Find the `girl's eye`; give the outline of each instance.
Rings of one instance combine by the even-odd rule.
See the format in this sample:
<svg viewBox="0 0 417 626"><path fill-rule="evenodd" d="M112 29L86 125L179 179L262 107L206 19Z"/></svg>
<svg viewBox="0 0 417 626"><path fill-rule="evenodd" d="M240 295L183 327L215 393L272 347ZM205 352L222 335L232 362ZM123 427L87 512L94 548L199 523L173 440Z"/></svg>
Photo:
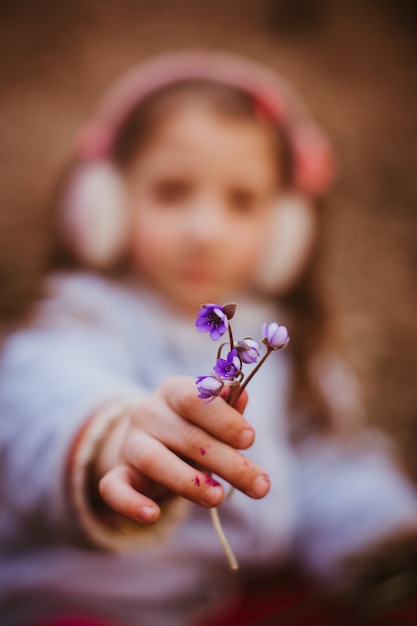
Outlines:
<svg viewBox="0 0 417 626"><path fill-rule="evenodd" d="M256 209L257 203L257 198L256 194L249 190L243 189L234 189L229 192L229 204L232 209L237 212L241 214L248 214L252 212Z"/></svg>
<svg viewBox="0 0 417 626"><path fill-rule="evenodd" d="M192 186L189 181L180 179L165 179L167 180L162 180L155 183L152 190L154 198L159 202L166 204L174 204L185 200L192 190Z"/></svg>

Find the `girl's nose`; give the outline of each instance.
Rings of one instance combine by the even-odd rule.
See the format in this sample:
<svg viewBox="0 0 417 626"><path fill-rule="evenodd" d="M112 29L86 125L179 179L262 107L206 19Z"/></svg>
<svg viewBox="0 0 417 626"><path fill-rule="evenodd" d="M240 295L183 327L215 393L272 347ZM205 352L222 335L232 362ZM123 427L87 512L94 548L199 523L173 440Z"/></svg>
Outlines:
<svg viewBox="0 0 417 626"><path fill-rule="evenodd" d="M191 203L187 217L187 233L195 241L202 243L210 243L213 241L220 240L225 231L225 211L221 199L208 195L208 196L197 198Z"/></svg>

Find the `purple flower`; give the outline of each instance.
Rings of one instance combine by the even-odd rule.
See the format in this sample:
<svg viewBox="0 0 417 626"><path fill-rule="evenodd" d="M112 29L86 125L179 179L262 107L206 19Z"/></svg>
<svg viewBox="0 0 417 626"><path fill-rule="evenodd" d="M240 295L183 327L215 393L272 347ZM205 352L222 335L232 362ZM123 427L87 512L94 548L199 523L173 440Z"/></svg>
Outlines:
<svg viewBox="0 0 417 626"><path fill-rule="evenodd" d="M240 339L236 344L236 348L240 357L241 361L245 363L250 364L256 363L259 358L261 346L258 342L250 338Z"/></svg>
<svg viewBox="0 0 417 626"><path fill-rule="evenodd" d="M201 308L198 314L195 324L198 332L209 332L211 340L217 340L228 330L228 317L223 307L217 304L204 304Z"/></svg>
<svg viewBox="0 0 417 626"><path fill-rule="evenodd" d="M234 349L229 352L226 359L218 358L216 364L213 369L222 379L229 380L233 380L240 374L241 368L241 361L238 355L238 351Z"/></svg>
<svg viewBox="0 0 417 626"><path fill-rule="evenodd" d="M276 350L284 348L288 343L290 339L288 332L285 326L281 326L275 322L269 323L271 324L264 323L262 330L263 343L270 349Z"/></svg>
<svg viewBox="0 0 417 626"><path fill-rule="evenodd" d="M198 389L198 398L208 399L207 398L213 399L221 394L224 386L224 382L217 374L213 373L208 375L203 376L199 376L196 380L196 384Z"/></svg>

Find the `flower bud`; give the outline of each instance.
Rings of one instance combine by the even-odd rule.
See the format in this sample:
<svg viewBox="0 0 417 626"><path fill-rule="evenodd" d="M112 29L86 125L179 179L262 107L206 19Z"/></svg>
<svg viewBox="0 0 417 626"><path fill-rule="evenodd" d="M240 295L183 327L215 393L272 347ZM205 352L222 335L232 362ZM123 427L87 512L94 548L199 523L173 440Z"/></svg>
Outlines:
<svg viewBox="0 0 417 626"><path fill-rule="evenodd" d="M198 398L208 399L207 398L213 399L221 394L224 386L224 382L217 374L213 373L205 376L200 376L196 379L196 383L198 391Z"/></svg>
<svg viewBox="0 0 417 626"><path fill-rule="evenodd" d="M261 347L259 343L251 338L246 338L238 341L235 345L240 358L243 363L250 364L256 363L259 359Z"/></svg>
<svg viewBox="0 0 417 626"><path fill-rule="evenodd" d="M269 323L271 324L264 323L262 330L262 342L266 345L268 349L278 350L286 347L290 340L288 332L285 326L281 326L275 322Z"/></svg>

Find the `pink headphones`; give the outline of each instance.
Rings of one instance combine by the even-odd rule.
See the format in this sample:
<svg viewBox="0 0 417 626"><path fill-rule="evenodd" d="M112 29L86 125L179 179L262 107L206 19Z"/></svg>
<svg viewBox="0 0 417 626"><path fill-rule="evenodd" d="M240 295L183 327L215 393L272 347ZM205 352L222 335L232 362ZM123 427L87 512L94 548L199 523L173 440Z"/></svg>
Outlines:
<svg viewBox="0 0 417 626"><path fill-rule="evenodd" d="M126 74L108 93L100 104L94 116L81 131L77 143L78 163L71 176L60 206L63 238L81 260L90 267L107 268L117 260L125 249L128 225L122 181L109 156L114 142L125 120L138 103L159 89L185 80L204 79L222 83L238 88L252 96L256 104L284 129L289 138L294 158L294 194L311 200L324 194L333 178L333 158L330 146L318 125L314 122L303 103L286 82L261 64L227 53L199 51L186 51L163 55L139 65Z"/></svg>

